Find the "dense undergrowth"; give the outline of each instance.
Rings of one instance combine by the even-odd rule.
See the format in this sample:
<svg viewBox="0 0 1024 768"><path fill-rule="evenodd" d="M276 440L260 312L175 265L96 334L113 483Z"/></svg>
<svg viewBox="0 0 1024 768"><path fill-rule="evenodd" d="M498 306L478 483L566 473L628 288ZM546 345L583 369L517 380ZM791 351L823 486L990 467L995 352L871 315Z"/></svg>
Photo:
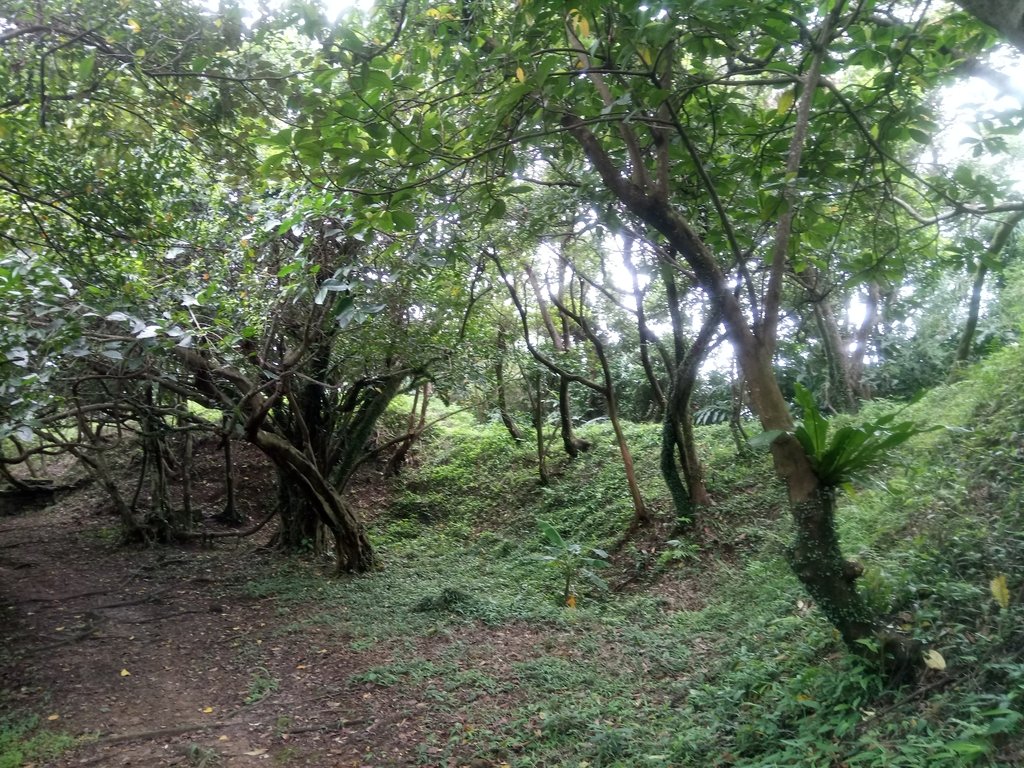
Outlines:
<svg viewBox="0 0 1024 768"><path fill-rule="evenodd" d="M272 598L283 616L292 617L280 633L291 636L311 630L358 650L373 648L384 662L351 675L351 686L407 689L453 722L448 735L420 745L422 765L598 766L1012 766L1024 763L1024 582L1024 401L1024 350L1011 347L907 409L915 421L948 427L920 435L892 456L888 468L844 497L839 506L844 549L867 567L860 584L872 605L896 627L921 639L932 653L931 665L914 685L888 689L870 663L849 655L784 564L791 527L766 454L738 454L726 427L700 428L697 438L716 504L703 515L691 540L674 531L670 502L657 473L658 426L628 426L643 491L659 523L627 539L632 509L609 426L595 423L582 429L595 448L573 461L551 453L552 484L539 485L532 443L514 444L500 423L479 425L466 413L454 415L433 427L392 490L392 503L370 523L385 569L348 580L328 580L318 567L282 561L247 587L253 595ZM602 587L578 580L576 608L562 605L561 575L544 560L540 521L549 521L566 541L611 552ZM0 723L0 754L38 760L59 745L33 742L33 723ZM873 402L859 418L873 419L895 405Z"/></svg>
<svg viewBox="0 0 1024 768"><path fill-rule="evenodd" d="M916 684L888 690L871 665L847 653L783 564L789 526L766 456L738 456L725 428L703 428L698 435L716 504L702 519L697 540L680 540L671 530L668 498L655 474L658 428L635 424L628 431L648 500L665 523L646 535L622 541L632 513L610 432L603 424L586 428L596 447L572 463L556 458L554 483L540 488L530 444L515 446L501 427L452 418L435 427L396 489L395 503L373 526L386 563L385 572L337 585L287 570L252 587L286 602L329 597L306 621L334 627L356 640L400 647L396 662L364 672L357 682L424 689L437 707L458 711L473 699L472 725L453 728L448 742L424 745L423 764L443 764L452 753L523 766L1007 766L1023 761L1024 651L1022 490L1024 481L1024 351L1014 347L999 353L958 383L940 387L909 410L914 420L949 428L920 436L893 457L889 469L841 500L843 547L867 567L861 585L872 605L898 628L925 641L931 664ZM549 520L566 540L610 550L615 565L603 574L610 588L583 587L576 609L561 607L559 576L536 558L544 544L537 523ZM468 663L477 648L458 639L468 626L548 638L510 668L484 674ZM444 658L415 657L408 638L441 634L452 641ZM879 402L868 407L867 419L895 406ZM1007 578L1008 602L992 584Z"/></svg>

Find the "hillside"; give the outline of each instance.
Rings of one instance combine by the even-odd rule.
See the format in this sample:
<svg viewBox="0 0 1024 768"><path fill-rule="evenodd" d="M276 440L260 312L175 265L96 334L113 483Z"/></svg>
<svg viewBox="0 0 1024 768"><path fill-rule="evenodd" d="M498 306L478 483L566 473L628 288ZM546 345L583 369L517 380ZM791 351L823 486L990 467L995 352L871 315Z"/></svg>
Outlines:
<svg viewBox="0 0 1024 768"><path fill-rule="evenodd" d="M464 412L435 423L400 478L363 477L356 491L384 563L381 572L331 580L324 563L285 559L257 547L265 539L211 540L208 547L129 549L112 542L113 520L96 515L94 490L79 490L47 509L0 518L0 608L2 615L0 765L262 765L443 766L1013 766L1024 762L1024 583L1024 425L1024 350L1013 346L907 409L915 421L945 427L919 436L893 456L885 474L843 496L839 512L844 549L866 566L862 587L874 607L933 652L919 681L889 689L870 663L847 653L789 571L784 556L791 526L766 454L738 454L725 426L697 430L715 502L690 539L677 535L657 470L658 427L633 424L626 430L657 525L627 537L632 512L609 426L597 422L582 429L595 448L574 461L552 457L552 485L540 487L531 444L514 445L500 423L480 425ZM597 570L601 584L575 576L576 608L562 606L562 573L547 560L541 522L549 522L568 543L608 551L611 564ZM872 403L862 418L877 416L892 404ZM249 455L249 475L260 476L259 458Z"/></svg>

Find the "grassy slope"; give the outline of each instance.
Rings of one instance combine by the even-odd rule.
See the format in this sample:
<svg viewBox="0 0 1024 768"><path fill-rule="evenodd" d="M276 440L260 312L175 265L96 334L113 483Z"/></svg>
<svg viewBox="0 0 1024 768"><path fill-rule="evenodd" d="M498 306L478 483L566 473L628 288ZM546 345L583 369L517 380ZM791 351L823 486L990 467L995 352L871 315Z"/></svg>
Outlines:
<svg viewBox="0 0 1024 768"><path fill-rule="evenodd" d="M1024 456L1024 351L1010 348L957 384L940 388L911 409L914 419L957 428L922 435L895 458L891 470L840 503L844 547L868 566L862 585L872 603L941 654L948 667L928 671L917 686L886 692L872 673L846 654L783 564L789 527L765 456L737 457L726 429L699 429L700 446L718 504L703 522L701 544L672 544L668 523L642 539L620 544L632 513L615 448L604 424L587 428L597 448L572 464L555 457L556 480L550 488L539 488L530 445L514 446L500 425L479 426L459 415L434 427L416 462L399 481L393 506L374 521L372 531L387 566L383 572L352 580L325 581L318 570L288 563L251 585L252 593L275 597L282 612L297 617L285 634L316 631L361 649L374 647L389 661L353 676L352 684L407 689L453 723L447 737L422 745L422 765L465 764L527 766L1009 766L1024 763L1021 716L1024 685L1024 535L1021 517ZM544 547L536 521L549 520L570 540L614 550L614 566L603 574L616 591L584 590L575 611L558 605L559 576L535 557ZM668 518L669 502L656 472L658 428L635 424L628 431L647 498L661 518ZM990 591L990 580L1001 573L1008 577L1011 607L1001 610Z"/></svg>
<svg viewBox="0 0 1024 768"><path fill-rule="evenodd" d="M1010 348L957 384L939 388L912 409L914 419L955 428L923 435L896 457L892 469L840 504L844 547L869 566L862 585L872 603L943 656L946 670L929 670L917 686L891 692L837 644L833 631L810 606L782 561L789 523L777 514L781 498L764 457L738 458L724 429L700 430L701 449L718 504L705 522L702 547L648 539L616 547L631 513L610 433L599 424L589 430L598 447L573 465L557 460L558 478L550 489L537 487L530 448L513 446L499 425L482 427L453 419L435 428L415 467L406 473L395 506L374 525L388 567L384 573L349 584L326 585L287 573L256 588L298 600L328 592L339 630L375 642L401 645L411 635L452 634L483 623L493 632L546 633L550 642L502 670L484 675L462 663L472 649L455 644L445 661L409 658L364 673L362 680L383 685L415 685L434 680L436 705L456 713L478 694L503 703L492 712L477 707L472 729L462 725L424 754L424 764L435 764L449 752L522 766L714 766L906 766L1015 765L1022 759L1021 721L1024 657L1022 493L1024 468L1024 352ZM534 558L543 547L536 521L549 520L570 540L617 550L607 580L628 588L607 595L593 589L574 611L558 606L558 576ZM669 503L655 473L657 428L640 425L629 430L647 496L663 516ZM1002 610L990 593L990 579L1007 575L1012 603Z"/></svg>

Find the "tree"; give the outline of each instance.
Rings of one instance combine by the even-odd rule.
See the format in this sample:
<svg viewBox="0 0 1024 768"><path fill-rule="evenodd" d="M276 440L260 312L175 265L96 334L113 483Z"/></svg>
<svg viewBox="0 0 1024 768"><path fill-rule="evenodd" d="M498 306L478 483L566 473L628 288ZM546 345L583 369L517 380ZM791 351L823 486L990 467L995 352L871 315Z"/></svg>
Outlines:
<svg viewBox="0 0 1024 768"><path fill-rule="evenodd" d="M421 178L455 177L472 163L489 194L512 190L545 168L549 176L582 191L595 207L633 218L649 237L661 240L707 297L708 311L721 313L749 391L750 403L766 431L781 431L771 446L777 470L787 486L798 535L789 555L794 571L852 648L881 631L857 593L853 570L842 557L834 523L834 497L823 488L804 449L792 434L793 420L772 364L785 315L785 285L819 263L819 250L833 251L851 231L834 215L848 200L894 222L902 215L900 189L923 181L900 156L907 139L927 141L936 124L923 91L946 75L952 63L983 49L991 40L978 28L918 15L907 21L882 9L836 3L782 8L771 2L741 9L705 3L670 12L643 7L583 4L568 12L555 4L536 2L515 13L475 14L466 25L448 9L430 8L410 15L407 49L402 59L367 65L391 80L401 114L383 104L377 113L395 144L416 147L410 156L395 152L390 163L418 169ZM429 61L429 99L415 80L425 76L404 63ZM901 661L913 663L913 645L894 638L891 650ZM905 24L918 30L911 43L898 36ZM828 132L829 144L808 140Z"/></svg>
<svg viewBox="0 0 1024 768"><path fill-rule="evenodd" d="M1020 49L1024 49L1024 4L1019 0L957 0L959 5L985 23L995 28L1006 41Z"/></svg>

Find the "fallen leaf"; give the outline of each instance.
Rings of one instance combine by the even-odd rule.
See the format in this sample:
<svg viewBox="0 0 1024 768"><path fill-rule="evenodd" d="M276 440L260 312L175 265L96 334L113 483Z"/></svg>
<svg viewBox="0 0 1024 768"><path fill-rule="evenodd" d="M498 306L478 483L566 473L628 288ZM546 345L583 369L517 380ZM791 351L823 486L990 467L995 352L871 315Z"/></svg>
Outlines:
<svg viewBox="0 0 1024 768"><path fill-rule="evenodd" d="M131 673L126 669L122 669L120 672L120 676L123 677L131 676Z"/></svg>
<svg viewBox="0 0 1024 768"><path fill-rule="evenodd" d="M267 749L256 749L243 753L248 756L259 756L265 754L267 751Z"/></svg>
<svg viewBox="0 0 1024 768"><path fill-rule="evenodd" d="M570 594L566 601L566 606L570 608L576 608L576 598L574 594Z"/></svg>
<svg viewBox="0 0 1024 768"><path fill-rule="evenodd" d="M55 713L55 714L48 715L47 720L51 721L55 721L59 719L60 719L60 715Z"/></svg>
<svg viewBox="0 0 1024 768"><path fill-rule="evenodd" d="M990 581L990 589L993 597L1002 609L1006 609L1009 607L1010 597L1006 578L1005 574L1001 574Z"/></svg>
<svg viewBox="0 0 1024 768"><path fill-rule="evenodd" d="M214 711L214 707L207 706L202 709L202 712L206 714L212 713Z"/></svg>
<svg viewBox="0 0 1024 768"><path fill-rule="evenodd" d="M943 656L938 651L930 650L924 655L924 663L929 669L942 670L946 669L946 662Z"/></svg>

